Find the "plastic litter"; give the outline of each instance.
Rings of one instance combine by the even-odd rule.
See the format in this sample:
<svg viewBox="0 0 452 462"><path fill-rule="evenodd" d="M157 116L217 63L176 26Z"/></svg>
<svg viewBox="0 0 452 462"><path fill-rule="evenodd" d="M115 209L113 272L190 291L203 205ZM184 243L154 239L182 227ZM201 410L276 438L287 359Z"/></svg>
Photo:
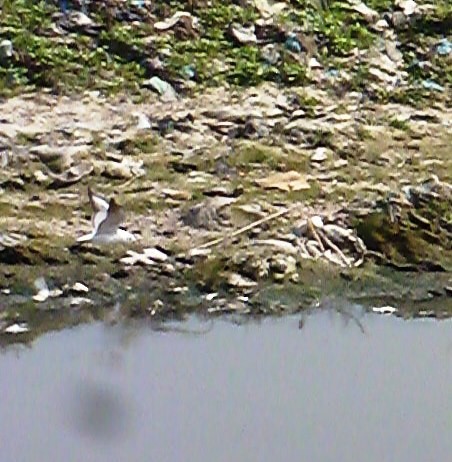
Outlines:
<svg viewBox="0 0 452 462"><path fill-rule="evenodd" d="M446 89L444 87L440 85L436 82L430 79L428 79L422 81L422 85L425 89L437 91L442 92Z"/></svg>
<svg viewBox="0 0 452 462"><path fill-rule="evenodd" d="M301 52L303 48L300 42L296 36L292 34L290 34L287 38L285 42L285 46L287 50L294 52L299 53Z"/></svg>
<svg viewBox="0 0 452 462"><path fill-rule="evenodd" d="M2 40L0 43L0 59L4 59L12 57L13 53L13 46L11 41L9 40Z"/></svg>
<svg viewBox="0 0 452 462"><path fill-rule="evenodd" d="M177 99L177 94L172 85L156 76L155 76L150 79L143 84L155 90L161 97L163 101L173 101Z"/></svg>
<svg viewBox="0 0 452 462"><path fill-rule="evenodd" d="M15 335L25 333L29 331L29 329L26 323L16 323L7 327L4 331L6 333Z"/></svg>
<svg viewBox="0 0 452 462"><path fill-rule="evenodd" d="M257 44L257 38L255 33L255 29L254 25L248 27L244 27L237 24L231 24L229 28L229 32L232 37L239 43L243 45Z"/></svg>
<svg viewBox="0 0 452 462"><path fill-rule="evenodd" d="M191 64L183 66L182 70L182 74L185 78L190 79L194 79L196 75L196 70L194 65Z"/></svg>
<svg viewBox="0 0 452 462"><path fill-rule="evenodd" d="M325 71L325 76L329 78L335 78L339 76L340 74L339 70L335 69L329 69Z"/></svg>
<svg viewBox="0 0 452 462"><path fill-rule="evenodd" d="M438 44L436 48L436 52L440 55L444 56L450 54L452 51L452 42L446 38L441 40Z"/></svg>

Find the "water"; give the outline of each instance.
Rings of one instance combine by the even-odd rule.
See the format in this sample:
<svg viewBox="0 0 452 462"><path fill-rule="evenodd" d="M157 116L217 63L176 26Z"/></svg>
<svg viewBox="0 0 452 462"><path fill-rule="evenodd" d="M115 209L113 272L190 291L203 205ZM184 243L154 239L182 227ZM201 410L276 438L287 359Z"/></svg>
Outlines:
<svg viewBox="0 0 452 462"><path fill-rule="evenodd" d="M9 349L0 353L0 460L21 462L66 461L190 462L215 461L381 461L385 460L406 461L448 460L452 451L452 392L452 321L409 321L373 315L363 318L364 333L352 322L344 323L342 318L323 313L310 317L300 331L297 319L271 320L239 326L218 320L206 334L152 331L149 326L135 327L91 325L44 336L27 349ZM210 327L193 320L183 327L196 330Z"/></svg>

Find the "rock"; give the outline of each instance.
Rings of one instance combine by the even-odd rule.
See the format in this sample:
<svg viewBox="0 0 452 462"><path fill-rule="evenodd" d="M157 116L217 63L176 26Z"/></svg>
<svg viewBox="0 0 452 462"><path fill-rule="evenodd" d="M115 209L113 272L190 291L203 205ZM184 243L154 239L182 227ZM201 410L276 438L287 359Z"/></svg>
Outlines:
<svg viewBox="0 0 452 462"><path fill-rule="evenodd" d="M66 187L70 185L74 184L78 182L83 178L91 174L94 169L93 165L90 162L84 161L70 168L61 174L55 174L50 171L49 170L48 174L53 180L49 187L53 188L57 188Z"/></svg>
<svg viewBox="0 0 452 462"><path fill-rule="evenodd" d="M185 190L179 190L171 188L165 188L161 190L161 193L164 197L168 197L175 200L181 200L183 201L190 200L192 196L190 192Z"/></svg>
<svg viewBox="0 0 452 462"><path fill-rule="evenodd" d="M156 248L147 248L143 249L143 252L146 257L150 258L155 261L161 262L165 262L168 258L168 255L165 253Z"/></svg>
<svg viewBox="0 0 452 462"><path fill-rule="evenodd" d="M188 254L187 254L189 258L200 257L204 257L209 256L212 252L212 250L208 248L194 248L189 250Z"/></svg>
<svg viewBox="0 0 452 462"><path fill-rule="evenodd" d="M288 192L291 191L297 191L310 189L310 186L305 176L295 171L291 171L287 172L276 173L271 175L266 178L256 180L256 183L266 189L277 189Z"/></svg>
<svg viewBox="0 0 452 462"><path fill-rule="evenodd" d="M359 0L353 0L352 2L351 9L357 12L363 16L367 22L372 23L376 22L377 21L379 17L379 13L377 11L370 8L364 3L363 2L359 2Z"/></svg>
<svg viewBox="0 0 452 462"><path fill-rule="evenodd" d="M196 228L203 228L211 230L218 229L219 225L219 217L217 208L213 206L208 202L204 202L196 205L188 209L182 216L182 221L187 225Z"/></svg>
<svg viewBox="0 0 452 462"><path fill-rule="evenodd" d="M46 175L40 170L35 170L33 173L33 175L35 179L38 183L43 184L49 181L49 177Z"/></svg>
<svg viewBox="0 0 452 462"><path fill-rule="evenodd" d="M102 25L95 23L88 15L81 11L77 11L72 10L68 14L62 15L59 24L61 28L69 32L80 32L89 35L93 36L97 36L100 32L102 28Z"/></svg>
<svg viewBox="0 0 452 462"><path fill-rule="evenodd" d="M133 266L137 264L149 265L150 266L154 265L157 263L155 261L148 257L143 253L143 254L131 250L127 250L127 256L120 259L120 262L128 266Z"/></svg>
<svg viewBox="0 0 452 462"><path fill-rule="evenodd" d="M245 205L240 205L235 208L244 212L244 213L256 216L260 218L266 217L266 213L262 210L262 207L258 204L243 204Z"/></svg>
<svg viewBox="0 0 452 462"><path fill-rule="evenodd" d="M291 254L296 255L298 252L297 248L292 244L289 242L277 239L274 239L258 240L257 239L252 241L253 244L258 245L262 245L267 246L274 247L276 250L281 251L287 254Z"/></svg>
<svg viewBox="0 0 452 462"><path fill-rule="evenodd" d="M178 11L164 21L159 21L154 23L154 28L158 31L165 31L169 30L173 28L178 24L183 23L187 28L196 29L198 25L199 20L188 12Z"/></svg>
<svg viewBox="0 0 452 462"><path fill-rule="evenodd" d="M323 162L328 159L328 158L330 151L328 148L322 147L318 147L315 151L311 156L310 160L313 162L319 162L317 163Z"/></svg>
<svg viewBox="0 0 452 462"><path fill-rule="evenodd" d="M238 43L242 45L257 44L257 38L255 34L255 29L254 25L247 28L236 24L230 24L228 31L229 35Z"/></svg>
<svg viewBox="0 0 452 462"><path fill-rule="evenodd" d="M267 19L273 18L279 15L281 12L289 6L284 2L270 2L267 0L252 0L252 2L258 11L262 18Z"/></svg>
<svg viewBox="0 0 452 462"><path fill-rule="evenodd" d="M257 286L256 282L244 277L237 273L231 273L228 278L228 281L229 285L233 286L233 287L245 289L250 288Z"/></svg>
<svg viewBox="0 0 452 462"><path fill-rule="evenodd" d="M152 266L167 261L168 255L156 248L145 248L142 253L136 252L132 250L127 251L127 256L120 259L121 263L131 266L138 264L140 264ZM171 272L171 267L166 268Z"/></svg>
<svg viewBox="0 0 452 462"><path fill-rule="evenodd" d="M76 292L81 292L85 293L89 292L89 288L85 285L79 282L77 282L71 287L71 291Z"/></svg>
<svg viewBox="0 0 452 462"><path fill-rule="evenodd" d="M103 175L108 178L113 179L128 179L133 178L134 175L131 171L130 167L121 162L122 163L118 163L113 161L109 161L104 164L105 171L104 169Z"/></svg>
<svg viewBox="0 0 452 462"><path fill-rule="evenodd" d="M320 229L324 227L324 225L322 217L318 215L314 215L310 219L314 227L318 228Z"/></svg>
<svg viewBox="0 0 452 462"><path fill-rule="evenodd" d="M136 130L146 130L151 128L151 124L149 119L144 113L140 112L136 112L132 114L137 120Z"/></svg>
<svg viewBox="0 0 452 462"><path fill-rule="evenodd" d="M284 276L296 272L296 261L294 257L290 255L277 255L272 257L271 257L269 265L270 265L270 271L276 273L280 273L284 275Z"/></svg>
<svg viewBox="0 0 452 462"><path fill-rule="evenodd" d="M89 298L85 297L72 297L70 300L70 306L73 307L77 307L89 305L94 305L94 301Z"/></svg>

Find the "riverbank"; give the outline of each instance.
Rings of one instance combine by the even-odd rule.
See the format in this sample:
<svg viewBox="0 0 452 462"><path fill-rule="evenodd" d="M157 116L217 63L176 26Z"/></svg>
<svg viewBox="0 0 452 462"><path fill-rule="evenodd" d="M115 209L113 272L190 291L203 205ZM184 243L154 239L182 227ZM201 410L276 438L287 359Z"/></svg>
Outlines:
<svg viewBox="0 0 452 462"><path fill-rule="evenodd" d="M348 84L353 66L330 74L325 64L316 65L295 53L309 78L304 84L260 81L247 88L223 80L214 88L206 81L185 80L181 88L170 78L160 95L140 84L140 89L107 92L101 87L60 95L54 86L4 98L0 105L1 170L0 175L0 279L1 327L24 324L33 332L90 319L136 316L178 317L190 312L209 314L232 312L255 315L293 313L314 306L327 295L359 300L367 307L392 306L403 316L424 315L443 317L451 316L452 258L452 174L451 137L452 112L446 91L418 90L421 79L387 87L382 75L364 78L364 88ZM90 212L86 187L116 199L127 212L126 228L141 238L136 244L115 246L77 245L76 238L90 230ZM379 71L404 78L401 63L390 72L380 70L383 57L389 55L371 43L366 47L366 67L379 60ZM262 50L261 44L234 44L232 50ZM451 56L436 56L441 70ZM85 34L71 31L67 37L72 40Z"/></svg>

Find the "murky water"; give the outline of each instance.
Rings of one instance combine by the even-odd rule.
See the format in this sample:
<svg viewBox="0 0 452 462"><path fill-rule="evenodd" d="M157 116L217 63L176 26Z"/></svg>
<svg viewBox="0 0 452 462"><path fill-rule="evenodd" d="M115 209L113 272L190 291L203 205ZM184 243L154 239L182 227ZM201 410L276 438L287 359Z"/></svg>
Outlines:
<svg viewBox="0 0 452 462"><path fill-rule="evenodd" d="M362 319L364 333L357 325L327 313L320 313L309 318L300 331L297 319L271 320L239 326L223 321L216 321L212 326L192 320L184 328L197 330L212 327L205 333L157 332L145 327L91 325L44 336L29 349L9 349L0 353L0 460L21 462L66 461L172 461L348 461L446 461L452 452L452 321L408 321L371 315Z"/></svg>

